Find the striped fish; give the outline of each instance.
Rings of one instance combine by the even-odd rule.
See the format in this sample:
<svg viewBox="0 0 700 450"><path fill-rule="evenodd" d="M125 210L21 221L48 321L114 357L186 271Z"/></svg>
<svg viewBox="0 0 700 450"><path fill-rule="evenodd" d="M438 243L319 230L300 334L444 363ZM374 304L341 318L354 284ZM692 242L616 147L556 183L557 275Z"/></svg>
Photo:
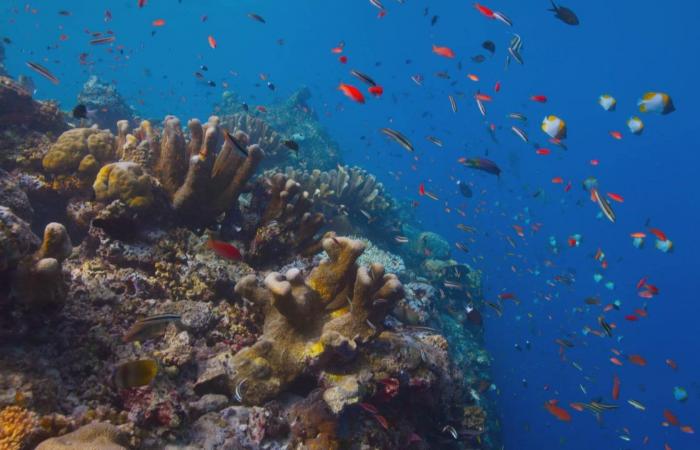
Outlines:
<svg viewBox="0 0 700 450"><path fill-rule="evenodd" d="M162 335L165 331L168 325L172 323L179 325L181 318L180 314L166 313L151 316L138 320L133 324L122 338L123 342L142 341Z"/></svg>
<svg viewBox="0 0 700 450"><path fill-rule="evenodd" d="M389 128L381 128L380 131L387 136L396 142L408 151L413 153L414 149L412 144L404 135L397 131Z"/></svg>
<svg viewBox="0 0 700 450"><path fill-rule="evenodd" d="M452 111L454 112L452 113L456 113L458 112L458 108L455 100L453 96L452 95L448 95L448 97Z"/></svg>
<svg viewBox="0 0 700 450"><path fill-rule="evenodd" d="M511 126L511 130L522 140L526 143L530 142L526 134L523 130L518 127L514 126Z"/></svg>
<svg viewBox="0 0 700 450"><path fill-rule="evenodd" d="M592 189L591 194L596 201L601 210L608 220L609 220L614 224L616 220L616 216L609 202L605 199L601 197L596 189Z"/></svg>
<svg viewBox="0 0 700 450"><path fill-rule="evenodd" d="M45 67L35 62L27 61L26 64L28 67L50 81L54 84L58 84L60 83L59 79L55 76Z"/></svg>

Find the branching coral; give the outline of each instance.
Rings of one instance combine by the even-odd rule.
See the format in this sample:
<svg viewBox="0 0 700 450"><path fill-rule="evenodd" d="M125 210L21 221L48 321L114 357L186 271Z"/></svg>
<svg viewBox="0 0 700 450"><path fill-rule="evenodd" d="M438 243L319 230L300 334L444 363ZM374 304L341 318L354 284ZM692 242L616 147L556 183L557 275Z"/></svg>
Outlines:
<svg viewBox="0 0 700 450"><path fill-rule="evenodd" d="M267 203L260 220L256 225L255 234L247 256L248 260L255 264L267 263L271 259L279 260L280 255L296 254L312 255L321 249L315 236L324 224L324 214L309 212L313 205L306 191L302 191L300 185L293 180L287 179L282 173L278 173L269 178L264 178L267 188Z"/></svg>
<svg viewBox="0 0 700 450"><path fill-rule="evenodd" d="M7 450L21 450L30 447L31 443L29 442L39 426L39 418L35 413L27 410L19 406L8 406L0 411L0 449Z"/></svg>
<svg viewBox="0 0 700 450"><path fill-rule="evenodd" d="M375 177L364 170L356 167L340 166L336 169L325 172L314 170L310 172L287 167L284 174L289 178L297 181L303 189L311 194L311 198L315 200L321 212L329 219L344 215L349 215L360 223L374 223L383 218L393 206L394 202L384 190L382 183L378 182Z"/></svg>
<svg viewBox="0 0 700 450"><path fill-rule="evenodd" d="M322 261L305 279L298 269L290 269L286 274L272 273L265 278L265 287L259 287L254 275L245 277L238 282L235 289L238 294L264 307L266 315L262 336L253 346L243 349L219 367L223 369L229 393L235 393L245 404L259 404L275 396L311 368L318 368L329 361L337 359L351 359L357 350L357 343L369 340L382 325L383 319L394 303L404 294L401 284L393 274L385 274L382 265L374 264L369 268L356 266L356 261L365 248L362 242L330 235L321 242L330 259ZM199 383L204 383L209 376L206 370L200 375Z"/></svg>

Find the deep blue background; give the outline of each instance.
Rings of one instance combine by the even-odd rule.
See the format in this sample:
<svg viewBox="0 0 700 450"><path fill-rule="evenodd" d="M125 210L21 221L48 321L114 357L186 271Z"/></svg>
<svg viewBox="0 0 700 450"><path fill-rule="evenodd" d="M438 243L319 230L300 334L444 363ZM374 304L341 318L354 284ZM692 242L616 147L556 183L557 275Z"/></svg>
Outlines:
<svg viewBox="0 0 700 450"><path fill-rule="evenodd" d="M466 1L383 1L389 10L385 18L377 19L377 9L364 0L238 1L149 0L142 10L135 1L31 1L37 12L25 11L25 2L3 0L1 37L10 37L7 66L12 74L27 73L26 60L42 62L62 80L58 87L34 75L38 98L56 98L69 110L89 70L79 64L80 52L90 52L91 72L116 83L121 93L146 116L208 117L225 81L253 106L284 98L303 84L313 91L312 105L343 150L345 160L375 172L396 196L420 201L417 211L425 226L457 241L468 238L454 227L459 221L478 227L469 255L457 256L484 272L487 298L493 300L500 291L514 291L523 302L518 306L508 303L503 318L491 317L486 322L488 346L492 352L506 449L543 449L642 448L642 437L650 436L649 448L660 449L666 441L674 450L700 448L698 437L660 426L663 408L671 408L683 422L700 428L698 308L698 169L697 104L700 3L688 1L631 1L567 0L565 4L578 12L582 25L572 28L551 17L548 0L488 1L487 6L503 11L515 22L512 28L483 17ZM533 142L547 143L538 126L544 114L557 114L569 123L568 152L554 147L550 156L539 156L510 132L506 112L524 112L530 120L525 127ZM621 408L606 415L602 429L590 414L572 411L572 423L559 423L541 407L546 400L558 397L564 405L601 396L609 401L613 372L622 378ZM678 110L669 116L642 115L646 128L642 136L631 136L624 123L636 110L636 100L649 89L670 93ZM614 339L580 335L583 325L595 327L598 308L575 313L585 297L599 295L604 303L622 300L622 310L605 316L619 325ZM386 89L383 97L354 105L336 90L340 80L360 86L348 73L351 67L369 74ZM598 178L603 190L622 194L626 202L615 205L618 223L596 219L597 209L579 185L590 174ZM654 250L651 238L643 250L633 249L628 233L644 230L645 220L665 231L676 247L670 255ZM635 293L636 281L647 274L662 294L649 301L649 318L626 324L622 317L644 303ZM483 155L486 151L504 170L499 179L463 168L455 162L461 156ZM498 126L498 145L491 142L471 96L477 89L495 95L486 119ZM525 65L504 69L505 50L513 31L523 36ZM412 139L418 150L412 155L380 136L379 127L397 128ZM610 365L611 347L648 358L647 367ZM603 281L615 281L614 292L592 281L598 265L591 257L600 246L610 262ZM567 236L581 233L583 246L552 256L546 241L552 235L564 246ZM116 32L114 46L92 47L84 30ZM601 93L610 93L618 99L617 112L604 112L595 102ZM576 271L576 283L570 287L545 283L570 268ZM515 224L528 228L526 219L543 224L539 232L518 239L511 226ZM475 197L467 201L456 193L455 179L473 182ZM554 339L567 336L576 344L562 363ZM192 74L204 63L217 88L198 82ZM433 44L450 46L458 55L453 61L431 53ZM329 50L343 40L349 63L343 66ZM682 405L673 399L672 386L685 386L691 398ZM419 182L441 197L438 203L417 195ZM257 87L259 73L268 73L278 90ZM484 39L493 39L498 49L493 59L479 47ZM549 180L557 175L574 184L569 194ZM631 397L646 404L647 412L636 411L624 402ZM442 150L423 139L428 133L444 140ZM446 205L467 210L467 218L443 211ZM512 345L530 340L534 348L518 353ZM546 105L528 101L533 93L549 96ZM268 20L263 26L245 16L254 11ZM626 443L616 437L628 426L633 442ZM469 57L481 52L488 56L483 64L472 63ZM450 110L447 94L457 97L459 113ZM426 77L421 88L409 78L418 72ZM624 138L617 142L608 135L609 130L622 130ZM680 365L676 373L663 363L671 357ZM216 49L209 48L206 37L211 34L219 41ZM452 80L436 78L434 72L448 70ZM152 20L165 18L165 27L152 28ZM113 13L112 23L102 21L106 8ZM496 79L503 84L499 95L491 91ZM466 79L467 72L479 75L479 84ZM505 235L516 240L516 250L505 241ZM123 45L125 55L107 52ZM601 160L597 168L588 164L592 157ZM431 16L440 16L436 26L430 27ZM582 365L583 373L572 367L571 360ZM56 13L63 9L73 13L67 18ZM58 41L62 32L70 39Z"/></svg>

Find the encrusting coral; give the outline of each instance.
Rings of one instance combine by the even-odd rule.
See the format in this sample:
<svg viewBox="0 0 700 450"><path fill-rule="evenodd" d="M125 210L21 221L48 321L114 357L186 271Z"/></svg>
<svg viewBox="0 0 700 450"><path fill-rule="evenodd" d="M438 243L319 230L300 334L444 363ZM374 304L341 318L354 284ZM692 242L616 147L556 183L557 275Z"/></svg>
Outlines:
<svg viewBox="0 0 700 450"><path fill-rule="evenodd" d="M63 133L44 157L42 163L45 170L54 174L68 174L78 172L94 175L99 168L101 163L104 163L114 158L114 137L110 132L93 128L76 128Z"/></svg>
<svg viewBox="0 0 700 450"><path fill-rule="evenodd" d="M96 422L84 426L70 433L61 436L48 439L40 443L35 450L60 450L79 449L102 450L126 450L128 445L128 440L123 432L122 434L117 427L105 422Z"/></svg>
<svg viewBox="0 0 700 450"><path fill-rule="evenodd" d="M269 262L271 258L279 261L280 257L294 255L311 256L320 250L319 240L316 235L325 223L324 215L318 212L314 213L310 211L313 205L308 192L302 191L299 184L280 173L276 173L270 178L263 177L267 193L253 196L254 202L259 204L265 196L266 203L260 219L255 225L255 234L246 257L252 263L257 265Z"/></svg>
<svg viewBox="0 0 700 450"><path fill-rule="evenodd" d="M365 248L362 242L330 235L321 242L330 259L322 261L305 279L299 269L290 269L286 274L270 273L265 279L265 288L259 287L255 276L246 276L238 282L235 289L237 294L261 306L266 314L262 337L253 346L243 349L225 363L228 372L224 374L229 392L235 393L244 404L259 404L276 396L305 372L335 358L350 359L356 351L358 342L364 342L376 333L389 309L403 294L401 283L393 274L384 274L383 266L376 264L369 268L357 267L355 262ZM198 381L199 385L209 381L209 372L205 368Z"/></svg>
<svg viewBox="0 0 700 450"><path fill-rule="evenodd" d="M93 184L96 200L104 202L108 202L114 200L121 200L128 206L132 208L142 209L150 206L153 201L153 183L151 178L143 169L139 164L127 161L107 164L100 169Z"/></svg>

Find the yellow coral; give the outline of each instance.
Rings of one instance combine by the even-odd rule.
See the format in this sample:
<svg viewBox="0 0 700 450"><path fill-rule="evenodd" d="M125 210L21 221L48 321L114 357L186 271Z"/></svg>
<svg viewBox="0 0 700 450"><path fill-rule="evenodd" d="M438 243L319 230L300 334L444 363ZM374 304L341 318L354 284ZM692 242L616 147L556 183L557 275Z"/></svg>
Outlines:
<svg viewBox="0 0 700 450"><path fill-rule="evenodd" d="M144 172L139 164L131 162L119 162L106 165L98 172L93 187L98 201L106 202L117 199L121 200L126 203L129 207L136 208L145 208L151 205L153 201L152 182L150 176Z"/></svg>
<svg viewBox="0 0 700 450"><path fill-rule="evenodd" d="M312 345L308 346L305 352L306 355L313 358L318 356L323 353L324 347L323 343L319 341L315 341Z"/></svg>
<svg viewBox="0 0 700 450"><path fill-rule="evenodd" d="M114 157L114 138L110 132L91 128L77 128L64 132L52 146L47 154L43 158L42 162L43 168L52 173L59 174L64 174L76 171L80 166L81 162L86 155L91 154L99 161L106 162Z"/></svg>
<svg viewBox="0 0 700 450"><path fill-rule="evenodd" d="M18 406L9 406L0 411L0 449L5 450L19 450L28 446L27 440L35 430L38 425L38 418L35 413Z"/></svg>

